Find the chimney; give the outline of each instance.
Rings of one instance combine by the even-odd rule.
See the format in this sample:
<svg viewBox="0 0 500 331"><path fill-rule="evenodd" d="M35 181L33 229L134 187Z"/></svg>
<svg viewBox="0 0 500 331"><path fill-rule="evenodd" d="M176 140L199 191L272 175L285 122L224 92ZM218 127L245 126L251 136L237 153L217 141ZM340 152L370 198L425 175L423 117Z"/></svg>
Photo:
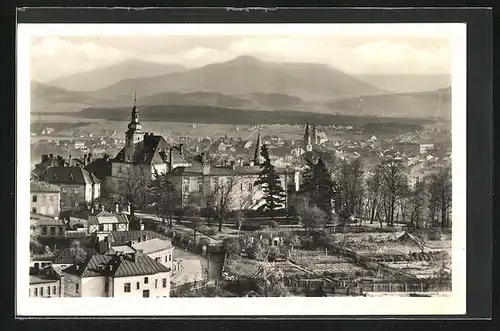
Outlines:
<svg viewBox="0 0 500 331"><path fill-rule="evenodd" d="M42 157L41 161L42 163L48 160L49 158L47 154L43 154Z"/></svg>

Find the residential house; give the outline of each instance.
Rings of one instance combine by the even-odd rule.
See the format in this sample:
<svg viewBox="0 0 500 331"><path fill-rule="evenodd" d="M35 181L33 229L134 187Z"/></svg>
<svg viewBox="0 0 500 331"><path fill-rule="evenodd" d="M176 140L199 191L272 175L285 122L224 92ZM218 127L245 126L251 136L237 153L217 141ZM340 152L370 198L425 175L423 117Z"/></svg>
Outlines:
<svg viewBox="0 0 500 331"><path fill-rule="evenodd" d="M127 215L123 214L115 214L102 210L97 213L93 215L88 215L88 234L96 234L100 241L101 240L108 236L109 233L113 231L129 231L129 221Z"/></svg>
<svg viewBox="0 0 500 331"><path fill-rule="evenodd" d="M64 277L57 273L51 266L48 267L33 273L30 273L29 280L29 298L43 298L64 297L64 287L62 286L64 279Z"/></svg>
<svg viewBox="0 0 500 331"><path fill-rule="evenodd" d="M141 251L148 256L172 270L173 252L173 247L170 240L163 240L158 238L155 238L144 241L137 242L131 241L126 245L110 246L108 252L114 253L112 252L133 253L139 251Z"/></svg>
<svg viewBox="0 0 500 331"><path fill-rule="evenodd" d="M100 187L101 183L99 179L96 178L94 174L90 173L82 167L74 166L59 166L57 167L52 167L46 170L41 177L41 180L53 184L58 185L61 189L61 210L65 211L81 209L82 206L90 203L100 196L101 189Z"/></svg>
<svg viewBox="0 0 500 331"><path fill-rule="evenodd" d="M140 242L149 240L157 238L164 241L170 240L165 236L156 232L148 230L132 230L130 231L111 231L107 237L104 240L109 242L109 246L118 246L127 245L130 243L135 244Z"/></svg>
<svg viewBox="0 0 500 331"><path fill-rule="evenodd" d="M42 215L32 214L30 216L30 223L31 229L36 236L41 237L64 237L66 230L66 226L63 221L57 217L50 217Z"/></svg>
<svg viewBox="0 0 500 331"><path fill-rule="evenodd" d="M45 182L41 182L37 180L31 180L30 183L30 189L31 213L38 214L50 216L58 216L60 213L60 201L61 197L60 192L60 186L50 184Z"/></svg>
<svg viewBox="0 0 500 331"><path fill-rule="evenodd" d="M429 152L430 150L434 150L435 147L434 144L420 144L419 148L420 152L420 154L425 154Z"/></svg>
<svg viewBox="0 0 500 331"><path fill-rule="evenodd" d="M139 251L125 254L118 252L114 254L94 255L84 263L77 265L73 265L63 270L64 274L64 286L65 296L70 297L141 297L145 298L150 297L170 297L170 282L171 270L162 264Z"/></svg>

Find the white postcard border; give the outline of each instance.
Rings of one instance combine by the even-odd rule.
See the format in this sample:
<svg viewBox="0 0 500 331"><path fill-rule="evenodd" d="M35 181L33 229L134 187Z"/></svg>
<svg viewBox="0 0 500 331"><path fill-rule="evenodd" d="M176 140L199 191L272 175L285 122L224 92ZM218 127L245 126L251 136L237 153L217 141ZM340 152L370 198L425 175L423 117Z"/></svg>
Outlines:
<svg viewBox="0 0 500 331"><path fill-rule="evenodd" d="M16 123L17 127L16 202L16 315L21 316L133 316L181 316L198 315L203 316L260 315L264 316L281 315L455 315L466 313L466 108L466 23L419 23L415 24L230 24L184 24L19 24L17 38L17 102ZM349 35L358 36L383 35L417 36L449 38L452 43L452 139L453 157L452 161L453 203L452 209L453 221L452 294L448 297L419 298L397 297L344 297L310 298L289 297L283 298L172 298L165 299L79 298L37 299L28 297L29 269L29 207L30 139L30 38L36 36L143 35L245 35Z"/></svg>

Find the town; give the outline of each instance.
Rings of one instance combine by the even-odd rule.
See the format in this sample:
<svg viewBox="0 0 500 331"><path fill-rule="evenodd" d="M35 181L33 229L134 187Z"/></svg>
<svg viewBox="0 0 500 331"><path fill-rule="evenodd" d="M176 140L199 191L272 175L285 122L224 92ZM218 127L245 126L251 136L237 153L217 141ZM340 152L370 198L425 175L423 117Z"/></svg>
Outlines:
<svg viewBox="0 0 500 331"><path fill-rule="evenodd" d="M451 292L451 135L449 129L429 126L403 128L386 125L328 125L310 122L302 125L270 124L227 127L226 132L207 135L194 124L189 123L191 134L168 132L154 133L141 123L139 107L134 99L127 126L120 131L113 128L95 132L86 131L85 125L52 125L42 122L32 123L31 143L32 169L30 187L31 198L30 271L29 297L183 297L376 296L394 293L407 296L434 296Z"/></svg>

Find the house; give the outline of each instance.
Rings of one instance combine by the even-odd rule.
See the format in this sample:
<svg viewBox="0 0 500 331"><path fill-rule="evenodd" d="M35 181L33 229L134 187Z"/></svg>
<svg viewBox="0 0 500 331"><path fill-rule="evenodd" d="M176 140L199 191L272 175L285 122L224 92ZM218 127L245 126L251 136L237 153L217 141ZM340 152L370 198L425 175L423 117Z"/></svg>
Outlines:
<svg viewBox="0 0 500 331"><path fill-rule="evenodd" d="M64 276L64 292L66 297L141 297L145 298L150 297L170 297L170 280L171 270L160 263L141 252L137 251L124 254L120 252L102 255L98 254L92 256L83 263L71 266L63 270Z"/></svg>
<svg viewBox="0 0 500 331"><path fill-rule="evenodd" d="M131 231L111 231L104 241L108 241L110 246L115 246L126 245L131 242L133 244L157 238L166 242L168 239L167 237L156 232L148 230L133 230Z"/></svg>
<svg viewBox="0 0 500 331"><path fill-rule="evenodd" d="M230 146L224 143L225 142L220 142L217 146L217 151L220 152L225 152L226 150L226 149Z"/></svg>
<svg viewBox="0 0 500 331"><path fill-rule="evenodd" d="M64 237L66 230L66 226L63 221L56 217L50 217L42 215L32 214L30 216L30 223L31 229L36 236L41 237Z"/></svg>
<svg viewBox="0 0 500 331"><path fill-rule="evenodd" d="M55 156L52 154L46 155L48 154L43 154L40 163L35 165L35 167L32 172L31 175L32 178L39 178L50 168L54 167L63 166L67 162L60 156Z"/></svg>
<svg viewBox="0 0 500 331"><path fill-rule="evenodd" d="M154 238L145 241L135 242L130 241L127 245L111 246L108 251L113 252L131 253L141 251L148 256L172 270L173 252L173 247L170 240L163 240L158 238Z"/></svg>
<svg viewBox="0 0 500 331"><path fill-rule="evenodd" d="M45 215L50 216L58 216L61 210L60 205L60 201L61 197L60 192L60 186L50 184L45 182L41 182L37 180L30 180L30 190L31 212L35 214Z"/></svg>
<svg viewBox="0 0 500 331"><path fill-rule="evenodd" d="M420 144L419 146L420 154L424 154L428 153L428 151L432 150L436 149L435 148L434 144Z"/></svg>
<svg viewBox="0 0 500 331"><path fill-rule="evenodd" d="M64 277L56 272L51 266L48 267L30 274L29 279L29 298L41 298L60 297L64 297L64 287L62 286L64 279Z"/></svg>
<svg viewBox="0 0 500 331"><path fill-rule="evenodd" d="M57 167L52 167L46 170L41 177L40 180L51 184L58 185L61 189L61 210L65 211L72 210L76 210L80 209L82 205L87 204L99 197L101 189L100 187L101 183L93 174L88 172L84 168L76 166L59 166Z"/></svg>
<svg viewBox="0 0 500 331"><path fill-rule="evenodd" d="M315 144L317 145L321 145L327 142L328 140L328 138L325 132L319 131L320 132L316 132L316 136L315 137L316 141Z"/></svg>
<svg viewBox="0 0 500 331"><path fill-rule="evenodd" d="M129 231L129 221L127 215L123 214L115 214L102 210L97 213L93 215L88 215L88 234L96 234L100 241L105 238L110 232L115 231Z"/></svg>
<svg viewBox="0 0 500 331"><path fill-rule="evenodd" d="M75 141L74 144L74 149L84 149L86 146L84 141Z"/></svg>

